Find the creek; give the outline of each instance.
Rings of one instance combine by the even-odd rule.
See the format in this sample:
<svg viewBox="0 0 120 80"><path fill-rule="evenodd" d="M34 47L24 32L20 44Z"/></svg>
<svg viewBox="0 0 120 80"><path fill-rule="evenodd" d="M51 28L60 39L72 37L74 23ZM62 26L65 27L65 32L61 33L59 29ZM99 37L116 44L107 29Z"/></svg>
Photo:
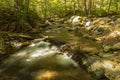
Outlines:
<svg viewBox="0 0 120 80"><path fill-rule="evenodd" d="M90 75L90 74L86 72L73 60L69 57L68 58L67 53L63 52L60 51L60 47L55 46L57 45L50 44L52 43L45 41L47 42L40 40L42 39L36 39L32 41L32 42L29 46L21 48L20 50L16 52L8 58L2 61L2 62L0 65L0 80L94 80ZM59 30L55 29L57 30L52 30L52 32L47 31L43 34L51 35L58 39L62 39L62 41L70 40L74 37L66 33L67 32L63 30ZM56 33L58 34L55 34Z"/></svg>

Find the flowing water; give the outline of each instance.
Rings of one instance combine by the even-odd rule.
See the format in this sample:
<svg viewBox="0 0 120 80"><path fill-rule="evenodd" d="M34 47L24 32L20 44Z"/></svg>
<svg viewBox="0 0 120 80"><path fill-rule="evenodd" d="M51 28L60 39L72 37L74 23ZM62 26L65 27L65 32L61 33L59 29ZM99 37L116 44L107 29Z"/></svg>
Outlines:
<svg viewBox="0 0 120 80"><path fill-rule="evenodd" d="M68 32L68 29L64 28L55 28L57 29L47 30L42 34L49 36L51 36L56 40L57 40L61 41L66 42L70 40L74 40L72 41L80 39L72 34L74 33L72 33Z"/></svg>
<svg viewBox="0 0 120 80"><path fill-rule="evenodd" d="M60 52L58 47L55 46L50 44L49 42L45 42L38 39L37 39L33 41L32 44L25 48L15 53L5 60L0 65L0 80L93 80L90 75L80 68L78 64L67 56L66 53L62 53Z"/></svg>

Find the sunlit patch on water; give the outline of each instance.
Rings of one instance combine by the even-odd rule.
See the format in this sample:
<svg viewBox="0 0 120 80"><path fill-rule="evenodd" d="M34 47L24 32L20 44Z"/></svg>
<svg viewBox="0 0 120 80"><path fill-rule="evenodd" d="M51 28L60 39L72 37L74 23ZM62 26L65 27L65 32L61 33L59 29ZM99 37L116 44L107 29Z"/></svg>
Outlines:
<svg viewBox="0 0 120 80"><path fill-rule="evenodd" d="M35 80L40 80L45 79L50 80L59 74L57 73L59 72L53 71L45 71L37 73L36 78L35 76Z"/></svg>

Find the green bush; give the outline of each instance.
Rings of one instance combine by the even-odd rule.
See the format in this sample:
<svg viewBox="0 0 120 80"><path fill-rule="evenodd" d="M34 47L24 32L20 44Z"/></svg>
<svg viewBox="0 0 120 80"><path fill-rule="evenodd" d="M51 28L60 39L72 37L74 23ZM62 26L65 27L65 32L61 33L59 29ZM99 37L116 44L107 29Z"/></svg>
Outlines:
<svg viewBox="0 0 120 80"><path fill-rule="evenodd" d="M92 9L91 14L96 16L101 17L107 16L107 12L105 10L101 9L94 9L96 8Z"/></svg>

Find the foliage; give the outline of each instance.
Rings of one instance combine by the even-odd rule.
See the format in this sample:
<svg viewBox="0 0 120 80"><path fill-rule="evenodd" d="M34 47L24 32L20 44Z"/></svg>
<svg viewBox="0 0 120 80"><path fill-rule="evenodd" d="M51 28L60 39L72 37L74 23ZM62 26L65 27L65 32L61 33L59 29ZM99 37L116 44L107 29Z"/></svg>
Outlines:
<svg viewBox="0 0 120 80"><path fill-rule="evenodd" d="M49 17L57 14L57 15L61 16L65 16L65 15L70 13L74 14L75 11L75 14L78 14L79 11L79 15L80 15L84 14L83 9L83 5L84 7L83 2L85 0L68 0L70 1L66 0L50 0L52 1L47 0L46 4L45 6L44 0L31 0L31 3L30 8L36 11L38 12L36 13L38 13L40 17L44 18L44 11L45 9L47 13L47 17ZM99 16L104 15L107 13L108 9L109 6L108 6L110 2L110 0L92 0L92 1L91 16L93 12L93 14L96 14ZM118 12L119 14L119 10L120 0L112 0L110 8L110 13L111 11L114 12ZM87 10L89 10L89 0L86 1ZM45 8L46 5L46 10Z"/></svg>
<svg viewBox="0 0 120 80"><path fill-rule="evenodd" d="M38 20L39 17L38 16L36 13L37 12L29 11L27 18L28 16L29 20L24 17L25 16L23 11L22 10L19 14L12 6L6 6L8 7L4 6L1 6L0 9L1 10L0 13L0 30L4 31L15 32L25 32L31 30L33 26L34 27L36 25L35 21Z"/></svg>
<svg viewBox="0 0 120 80"><path fill-rule="evenodd" d="M1 0L0 3L0 24L1 30L9 30L9 28L11 28L13 29L9 31L14 31L22 29L19 32L24 32L24 28L26 32L27 30L25 29L31 29L37 26L37 23L40 18L45 20L52 16L57 15L61 17L69 16L74 15L79 15L83 16L84 15L86 16L91 15L100 16L115 15L120 13L120 0L23 0L21 1L25 1L19 5L17 3L17 6L21 6L20 9L16 8L15 5L15 1L18 1L16 0ZM27 2L31 4L29 4L25 3ZM83 3L84 1L84 5ZM11 26L13 27L10 27ZM23 31L22 30L23 28Z"/></svg>
<svg viewBox="0 0 120 80"><path fill-rule="evenodd" d="M101 9L92 9L92 15L99 16L104 17L102 16L107 16L107 12L105 10Z"/></svg>

